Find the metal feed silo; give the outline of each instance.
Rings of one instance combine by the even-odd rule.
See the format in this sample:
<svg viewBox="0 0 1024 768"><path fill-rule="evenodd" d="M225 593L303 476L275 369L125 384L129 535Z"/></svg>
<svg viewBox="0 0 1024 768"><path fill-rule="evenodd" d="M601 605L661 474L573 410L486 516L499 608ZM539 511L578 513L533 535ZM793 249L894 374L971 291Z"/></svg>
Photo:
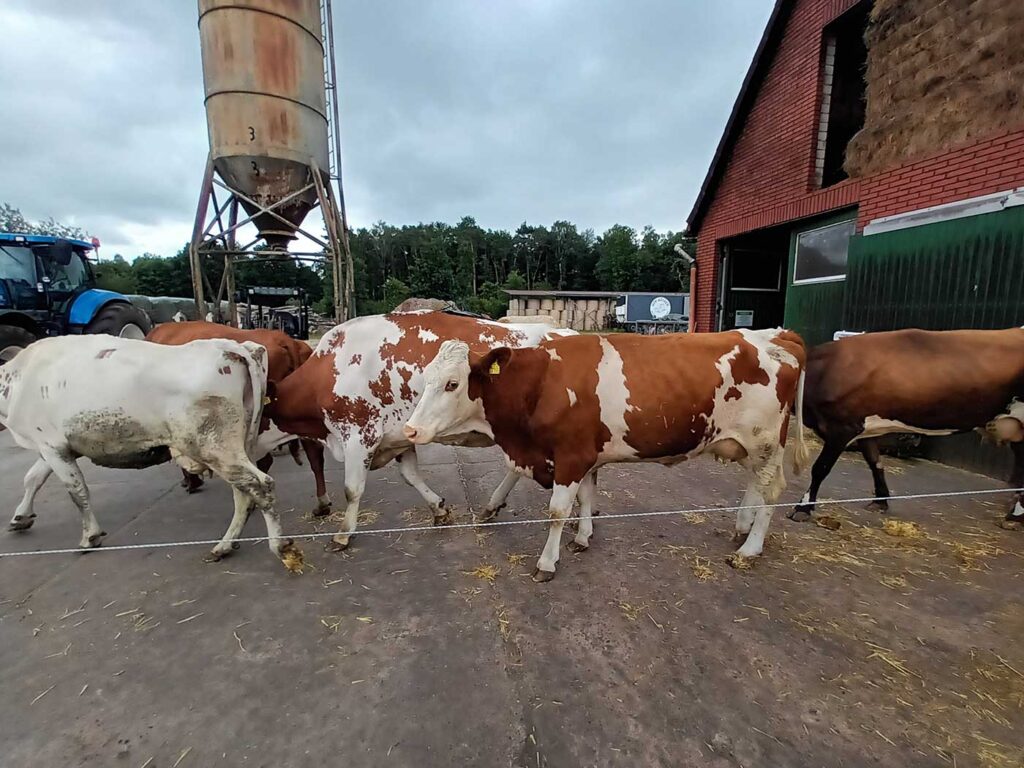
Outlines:
<svg viewBox="0 0 1024 768"><path fill-rule="evenodd" d="M215 169L230 186L264 207L307 187L310 162L326 173L329 169L327 108L324 79L324 49L321 37L321 14L318 0L199 0L199 28L205 88L205 101L211 153ZM294 229L243 200L242 204L269 245L282 248L294 235ZM304 192L276 211L297 227L317 200L315 189Z"/></svg>
<svg viewBox="0 0 1024 768"><path fill-rule="evenodd" d="M341 178L336 71L331 0L198 0L198 21L210 149L189 250L194 293L201 315L210 297L214 316L223 297L232 303L228 317L235 318L234 263L239 256L252 261L289 259L329 262L334 282L335 317L341 322L354 314L354 283ZM260 237L242 245L235 243L239 232L252 224ZM224 267L218 287L209 280L213 264L223 259ZM323 225L303 225L304 219L315 207L323 216Z"/></svg>

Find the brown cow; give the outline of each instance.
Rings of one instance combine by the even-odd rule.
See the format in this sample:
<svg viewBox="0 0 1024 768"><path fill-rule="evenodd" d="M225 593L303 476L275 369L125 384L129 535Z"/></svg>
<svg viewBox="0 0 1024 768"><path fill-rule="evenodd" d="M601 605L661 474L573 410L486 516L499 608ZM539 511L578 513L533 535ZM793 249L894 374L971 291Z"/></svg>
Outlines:
<svg viewBox="0 0 1024 768"><path fill-rule="evenodd" d="M250 341L261 345L268 350L268 382L275 385L301 366L312 354L312 348L304 342L293 339L281 331L271 330L241 330L225 325L202 321L166 323L159 325L149 333L146 340L166 345L183 345L195 340L222 338L239 342ZM322 445L314 440L302 440L302 445L315 478L317 505L313 512L314 516L325 516L331 512L330 498L327 494L324 476L324 450ZM202 478L183 470L183 485L188 493L192 493L202 485ZM257 460L257 467L264 472L268 471L273 461L269 452ZM291 442L292 457L301 464L296 444ZM267 428L268 423L265 416L261 424L261 432ZM273 386L267 390L273 393Z"/></svg>
<svg viewBox="0 0 1024 768"><path fill-rule="evenodd" d="M562 527L579 493L581 497L581 518L573 549L587 549L592 531L591 511L595 471L605 463L647 461L671 464L706 453L739 463L753 474L736 521L737 536L747 538L736 554L740 557L759 556L773 511L764 504L775 501L785 486L783 459L791 408L797 406L797 465L804 459L799 392L805 355L803 341L794 333L778 329L704 334L578 336L547 341L532 349L499 349L480 355L458 342L446 342L424 372L427 386L405 428L406 437L420 445L450 434L477 431L493 437L512 467L552 489L549 536L533 577L539 582L554 578Z"/></svg>
<svg viewBox="0 0 1024 768"><path fill-rule="evenodd" d="M1012 487L1021 488L1024 480L1024 405L1017 399L1024 397L1024 328L1001 330L927 331L912 329L851 336L813 348L808 357L805 408L806 421L824 441L824 446L812 469L810 489L788 517L802 522L811 518L819 489L843 451L856 441L873 475L875 498L868 507L887 512L889 492L880 459L877 437L897 433L945 435L979 429L997 441L1011 443L1015 465L1010 480ZM1006 519L1024 523L1024 494L1019 495Z"/></svg>

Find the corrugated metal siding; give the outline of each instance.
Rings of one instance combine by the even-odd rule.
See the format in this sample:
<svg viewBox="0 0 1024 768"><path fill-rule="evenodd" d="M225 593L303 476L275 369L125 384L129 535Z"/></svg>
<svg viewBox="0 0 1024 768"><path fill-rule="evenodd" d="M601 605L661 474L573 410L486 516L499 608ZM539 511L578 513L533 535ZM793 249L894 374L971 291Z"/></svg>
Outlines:
<svg viewBox="0 0 1024 768"><path fill-rule="evenodd" d="M843 318L843 307L846 291L846 281L831 282L796 285L789 286L786 297L785 316L784 326L800 334L808 346L817 345L831 340L835 331L840 329Z"/></svg>
<svg viewBox="0 0 1024 768"><path fill-rule="evenodd" d="M843 327L847 330L875 331L911 327L939 330L967 328L1000 328L1024 325L1024 206L1003 211L870 236L856 236L851 240Z"/></svg>

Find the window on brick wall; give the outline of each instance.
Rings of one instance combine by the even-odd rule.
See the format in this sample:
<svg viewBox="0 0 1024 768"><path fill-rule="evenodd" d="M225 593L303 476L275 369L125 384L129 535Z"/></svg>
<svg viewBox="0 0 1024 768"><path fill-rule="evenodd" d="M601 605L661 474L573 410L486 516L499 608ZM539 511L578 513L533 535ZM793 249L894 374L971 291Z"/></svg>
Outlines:
<svg viewBox="0 0 1024 768"><path fill-rule="evenodd" d="M851 139L864 126L867 50L864 38L872 2L862 2L824 29L822 51L821 102L818 133L816 139L816 181L820 187L829 187L849 177L844 168L846 149Z"/></svg>

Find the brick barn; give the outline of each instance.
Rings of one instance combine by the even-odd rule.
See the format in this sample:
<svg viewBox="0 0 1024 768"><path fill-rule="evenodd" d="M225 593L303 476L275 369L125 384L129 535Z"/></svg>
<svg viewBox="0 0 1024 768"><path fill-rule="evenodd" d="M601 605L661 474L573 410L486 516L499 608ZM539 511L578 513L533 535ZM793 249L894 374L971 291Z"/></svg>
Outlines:
<svg viewBox="0 0 1024 768"><path fill-rule="evenodd" d="M787 324L815 344L831 338L836 330L863 331L905 328L1003 327L1024 324L1024 4L1020 0L777 0L687 223L699 242L696 299L697 331Z"/></svg>

